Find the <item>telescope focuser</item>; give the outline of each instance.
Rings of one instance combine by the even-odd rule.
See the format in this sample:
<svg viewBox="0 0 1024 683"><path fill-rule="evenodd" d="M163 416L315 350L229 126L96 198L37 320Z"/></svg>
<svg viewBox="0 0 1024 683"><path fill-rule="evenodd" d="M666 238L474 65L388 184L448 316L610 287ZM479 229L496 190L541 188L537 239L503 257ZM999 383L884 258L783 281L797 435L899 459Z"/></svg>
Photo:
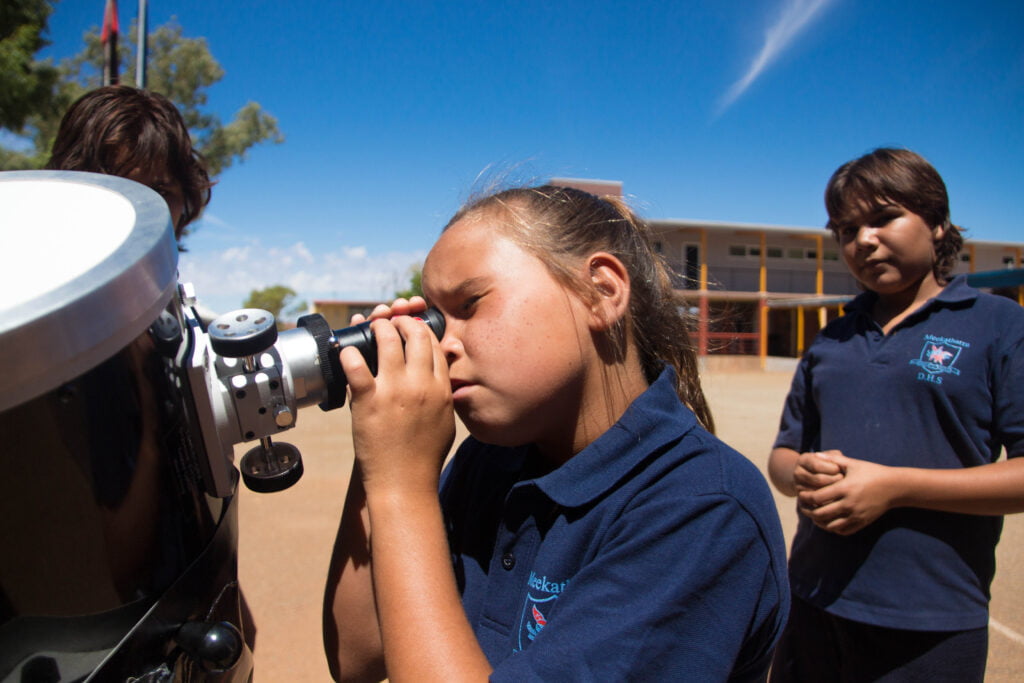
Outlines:
<svg viewBox="0 0 1024 683"><path fill-rule="evenodd" d="M280 432L295 426L298 409L315 403L324 411L344 406L347 382L338 355L344 346L355 346L362 353L373 375L377 370L377 347L369 322L333 331L322 314L301 316L295 329L278 332L274 315L262 309L243 309L224 314L212 321L205 332L189 306L186 324L191 327L194 337L188 373L208 453L223 453L229 461L233 444L258 439L260 443L245 454L238 465L246 485L257 492L270 492L286 489L300 479L303 471L300 452L292 445L271 440ZM214 492L229 490L229 464L220 468L212 466L208 474ZM429 309L418 316L441 339L444 333L444 317L435 309Z"/></svg>

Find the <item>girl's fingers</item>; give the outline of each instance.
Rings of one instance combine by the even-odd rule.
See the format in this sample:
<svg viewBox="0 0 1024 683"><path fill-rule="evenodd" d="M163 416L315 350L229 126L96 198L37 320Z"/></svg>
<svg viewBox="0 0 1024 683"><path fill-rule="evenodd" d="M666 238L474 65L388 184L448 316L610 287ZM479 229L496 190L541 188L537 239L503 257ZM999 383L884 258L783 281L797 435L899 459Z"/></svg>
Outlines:
<svg viewBox="0 0 1024 683"><path fill-rule="evenodd" d="M371 327L376 340L378 364L378 374L384 372L389 374L401 369L405 364L405 355L401 336L396 328L394 320L379 319L373 322Z"/></svg>
<svg viewBox="0 0 1024 683"><path fill-rule="evenodd" d="M341 349L340 354L340 361L348 385L354 393L359 393L373 387L374 379L366 362L359 350L352 346L348 346Z"/></svg>
<svg viewBox="0 0 1024 683"><path fill-rule="evenodd" d="M378 304L371 312L367 319L371 320L391 318L393 314L391 307L385 304Z"/></svg>
<svg viewBox="0 0 1024 683"><path fill-rule="evenodd" d="M409 315L416 315L427 309L426 301L421 296L415 296L407 300L405 299L397 299L392 303L391 308L392 316Z"/></svg>
<svg viewBox="0 0 1024 683"><path fill-rule="evenodd" d="M390 319L394 317L406 315L415 315L427 309L426 301L421 296L414 296L409 299L401 298L396 299L390 305L386 304L378 304L371 312L368 316L360 314L354 314L351 318L351 325L359 324L367 320L386 319Z"/></svg>
<svg viewBox="0 0 1024 683"><path fill-rule="evenodd" d="M416 372L422 369L428 374L440 377L439 370L447 370L447 364L432 331L422 320L404 314L388 319L372 319L372 327L377 349L378 379L383 372L385 376L409 371ZM356 373L356 383L352 389L361 388L360 377L369 382L374 381L363 358L357 353L342 355L342 366L351 385L353 378L349 376L349 372Z"/></svg>
<svg viewBox="0 0 1024 683"><path fill-rule="evenodd" d="M421 321L409 316L394 318L393 323L405 341L405 348L404 352L406 365L413 368L425 367L433 370L435 364L434 345L431 339L434 335L428 326Z"/></svg>

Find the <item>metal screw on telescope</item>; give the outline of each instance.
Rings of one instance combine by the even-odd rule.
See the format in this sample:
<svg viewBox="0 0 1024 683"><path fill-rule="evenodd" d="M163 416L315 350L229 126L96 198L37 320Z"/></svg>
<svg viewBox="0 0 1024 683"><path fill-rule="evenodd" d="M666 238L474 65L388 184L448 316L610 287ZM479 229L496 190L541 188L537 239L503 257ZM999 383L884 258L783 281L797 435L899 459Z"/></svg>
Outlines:
<svg viewBox="0 0 1024 683"><path fill-rule="evenodd" d="M251 374L259 369L257 356L272 347L278 338L274 315L262 309L241 309L220 316L211 323L208 329L211 346L214 352L223 357L241 359L246 373ZM244 482L252 490L265 493L283 490L297 482L304 472L300 452L292 445L284 442L274 443L270 436L260 436L260 445L251 449L242 457L239 467ZM288 407L283 405L274 407L274 421L280 427L289 427L294 421L294 417Z"/></svg>

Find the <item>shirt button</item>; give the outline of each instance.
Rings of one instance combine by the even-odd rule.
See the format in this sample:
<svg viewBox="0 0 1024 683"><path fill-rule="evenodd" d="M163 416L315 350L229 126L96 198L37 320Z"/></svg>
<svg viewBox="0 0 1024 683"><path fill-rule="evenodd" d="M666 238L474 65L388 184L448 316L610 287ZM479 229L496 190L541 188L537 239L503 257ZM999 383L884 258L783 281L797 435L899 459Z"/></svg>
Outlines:
<svg viewBox="0 0 1024 683"><path fill-rule="evenodd" d="M511 553L505 553L501 559L502 566L506 571L510 571L514 568L516 561L514 555Z"/></svg>

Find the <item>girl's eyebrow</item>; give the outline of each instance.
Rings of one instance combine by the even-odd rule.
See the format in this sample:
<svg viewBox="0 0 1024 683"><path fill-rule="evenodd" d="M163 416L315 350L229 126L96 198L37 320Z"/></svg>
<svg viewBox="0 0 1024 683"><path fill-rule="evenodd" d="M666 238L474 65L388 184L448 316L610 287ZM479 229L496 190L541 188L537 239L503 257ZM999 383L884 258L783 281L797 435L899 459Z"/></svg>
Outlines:
<svg viewBox="0 0 1024 683"><path fill-rule="evenodd" d="M485 277L478 276L465 279L457 285L449 289L440 288L430 296L424 291L424 298L429 306L437 306L439 301L445 298L453 298L458 299L466 296L467 292L479 289L484 286L487 280Z"/></svg>
<svg viewBox="0 0 1024 683"><path fill-rule="evenodd" d="M478 276L465 279L457 285L446 291L442 290L439 295L446 295L456 296L463 295L468 291L474 290L483 286L488 278Z"/></svg>

